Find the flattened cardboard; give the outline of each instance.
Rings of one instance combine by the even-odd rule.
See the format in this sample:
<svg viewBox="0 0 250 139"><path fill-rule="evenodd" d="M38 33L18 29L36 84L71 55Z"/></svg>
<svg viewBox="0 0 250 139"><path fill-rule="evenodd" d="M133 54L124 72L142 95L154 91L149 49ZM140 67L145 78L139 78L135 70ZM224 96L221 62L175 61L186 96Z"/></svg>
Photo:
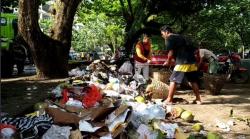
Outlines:
<svg viewBox="0 0 250 139"><path fill-rule="evenodd" d="M101 107L99 108L98 108L94 111L93 112L91 118L92 121L100 121L105 119L110 113L116 109L116 107L112 107L108 108Z"/></svg>
<svg viewBox="0 0 250 139"><path fill-rule="evenodd" d="M69 139L82 139L83 137L80 131L78 129L74 131L72 131L71 130L70 135Z"/></svg>
<svg viewBox="0 0 250 139"><path fill-rule="evenodd" d="M126 105L122 105L114 111L115 116L118 116L124 112L130 107Z"/></svg>
<svg viewBox="0 0 250 139"><path fill-rule="evenodd" d="M112 138L116 138L119 134L121 134L124 129L126 128L127 124L121 124L121 126L120 124L112 134Z"/></svg>
<svg viewBox="0 0 250 139"><path fill-rule="evenodd" d="M130 111L128 111L126 118L124 123L119 125L112 133L112 137L114 138L118 136L118 135L122 133L122 132L127 126L131 119L132 115L132 107L131 106L127 106L127 109L130 109ZM124 111L125 113L126 108Z"/></svg>
<svg viewBox="0 0 250 139"><path fill-rule="evenodd" d="M47 113L52 117L55 124L74 124L78 125L78 124L81 119L81 117L79 117L76 115L72 113L65 112L61 110L58 108L46 108L45 111L46 109L46 113Z"/></svg>

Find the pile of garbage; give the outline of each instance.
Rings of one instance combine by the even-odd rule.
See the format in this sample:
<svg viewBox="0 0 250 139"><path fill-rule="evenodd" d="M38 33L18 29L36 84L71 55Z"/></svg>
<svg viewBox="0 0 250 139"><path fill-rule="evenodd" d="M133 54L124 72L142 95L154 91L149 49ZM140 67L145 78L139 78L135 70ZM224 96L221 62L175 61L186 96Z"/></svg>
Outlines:
<svg viewBox="0 0 250 139"><path fill-rule="evenodd" d="M70 71L71 77L64 83L58 85L51 92L51 97L43 102L37 103L34 107L34 112L21 117L12 118L8 117L2 117L0 127L1 134L2 138L19 138L30 139L34 138L51 139L83 139L81 138L92 139L99 138L104 139L121 138L142 139L146 138L150 139L179 138L190 138L212 136L220 138L217 134L204 131L202 124L194 121L195 116L189 111L179 107L174 107L170 105L163 109L163 100L166 96L168 87L165 83L155 80L147 81L140 75L133 75L131 67L132 66L129 62L125 62L123 66L119 69L114 65L109 65L102 61L98 60L92 63L85 69L76 68ZM187 129L179 123L185 122L192 126Z"/></svg>

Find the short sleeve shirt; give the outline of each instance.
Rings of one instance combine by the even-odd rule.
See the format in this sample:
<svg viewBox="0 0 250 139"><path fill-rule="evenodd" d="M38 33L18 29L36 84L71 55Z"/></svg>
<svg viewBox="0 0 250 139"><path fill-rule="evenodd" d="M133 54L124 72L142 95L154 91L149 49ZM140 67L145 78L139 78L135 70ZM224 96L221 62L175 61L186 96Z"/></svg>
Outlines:
<svg viewBox="0 0 250 139"><path fill-rule="evenodd" d="M166 49L169 50L173 50L174 54L174 56L176 59L176 64L192 64L196 63L195 53L195 49L196 50L198 49L193 46L194 45L187 45L187 41L183 36L176 34L172 34L174 35L169 36L166 43Z"/></svg>
<svg viewBox="0 0 250 139"><path fill-rule="evenodd" d="M212 52L206 49L200 49L199 51L200 57L208 60L212 57L215 59L217 59L216 55Z"/></svg>

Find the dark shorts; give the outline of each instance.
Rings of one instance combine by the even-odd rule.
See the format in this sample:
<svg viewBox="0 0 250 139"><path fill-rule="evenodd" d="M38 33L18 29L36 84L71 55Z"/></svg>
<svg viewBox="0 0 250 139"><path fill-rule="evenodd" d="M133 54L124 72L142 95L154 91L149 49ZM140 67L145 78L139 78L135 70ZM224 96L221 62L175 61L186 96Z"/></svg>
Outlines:
<svg viewBox="0 0 250 139"><path fill-rule="evenodd" d="M198 71L188 72L173 71L172 75L170 77L170 82L174 82L179 83L179 84L183 82L184 79L187 79L188 82L198 82L199 80L199 78L200 76Z"/></svg>

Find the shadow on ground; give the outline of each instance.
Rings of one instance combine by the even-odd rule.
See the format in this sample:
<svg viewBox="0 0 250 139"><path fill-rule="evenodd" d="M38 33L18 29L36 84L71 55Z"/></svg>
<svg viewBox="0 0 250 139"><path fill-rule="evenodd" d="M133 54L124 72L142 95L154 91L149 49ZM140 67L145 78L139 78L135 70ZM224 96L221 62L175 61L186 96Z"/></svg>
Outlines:
<svg viewBox="0 0 250 139"><path fill-rule="evenodd" d="M15 81L13 82L2 82L1 85L1 94L2 112L6 112L7 113L11 116L22 116L29 113L34 112L33 107L35 103L43 101L47 98L49 97L49 92L57 86L60 82L52 82L46 81L48 82L32 81Z"/></svg>
<svg viewBox="0 0 250 139"><path fill-rule="evenodd" d="M206 104L250 104L250 84L226 84L221 91L221 94L214 96L213 96L207 100Z"/></svg>

